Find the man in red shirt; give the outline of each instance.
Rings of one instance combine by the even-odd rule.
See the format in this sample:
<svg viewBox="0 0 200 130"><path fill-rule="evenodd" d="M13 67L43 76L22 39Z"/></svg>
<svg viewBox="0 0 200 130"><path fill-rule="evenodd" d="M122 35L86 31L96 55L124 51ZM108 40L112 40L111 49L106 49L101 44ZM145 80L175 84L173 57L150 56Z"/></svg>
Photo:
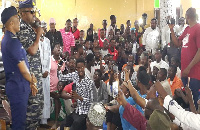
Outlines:
<svg viewBox="0 0 200 130"><path fill-rule="evenodd" d="M77 29L78 23L78 19L76 18L74 19L73 20L73 26L74 27L70 28L70 32L72 32L74 36L75 40L79 40L80 35L80 31Z"/></svg>
<svg viewBox="0 0 200 130"><path fill-rule="evenodd" d="M99 44L99 45L102 49L103 48L103 44L105 40L107 40L105 37L105 30L103 29L100 30Z"/></svg>
<svg viewBox="0 0 200 130"><path fill-rule="evenodd" d="M118 52L115 48L115 39L113 37L110 41L110 45L108 50L111 55L113 55L113 60L115 60L116 61L118 56Z"/></svg>
<svg viewBox="0 0 200 130"><path fill-rule="evenodd" d="M102 22L103 28L105 32L106 32L107 28L107 20L104 19ZM101 29L99 29L98 32L98 36L100 39L100 33ZM106 33L105 34L104 32L104 34L106 38Z"/></svg>
<svg viewBox="0 0 200 130"><path fill-rule="evenodd" d="M174 25L169 25L171 32L172 39L174 44L179 47L180 46L182 46L181 55L181 63L182 79L184 86L188 83L188 77L190 77L189 87L191 88L193 96L193 99L196 107L197 109L197 102L199 94L198 91L200 88L200 24L197 23L197 18L196 9L194 8L189 8L186 12L186 21L189 26L187 27L181 36L177 39L173 30Z"/></svg>

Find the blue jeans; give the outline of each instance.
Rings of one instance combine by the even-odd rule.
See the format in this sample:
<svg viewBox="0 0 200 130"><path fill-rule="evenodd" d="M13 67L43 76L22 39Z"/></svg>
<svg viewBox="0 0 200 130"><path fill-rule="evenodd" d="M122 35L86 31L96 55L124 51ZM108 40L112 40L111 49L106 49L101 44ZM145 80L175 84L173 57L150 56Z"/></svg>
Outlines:
<svg viewBox="0 0 200 130"><path fill-rule="evenodd" d="M200 80L194 79L195 78L190 78L189 87L191 89L193 97L194 102L196 109L198 108L198 104L197 103L199 95L200 84ZM182 78L183 85L184 85L185 87L188 82L188 78Z"/></svg>

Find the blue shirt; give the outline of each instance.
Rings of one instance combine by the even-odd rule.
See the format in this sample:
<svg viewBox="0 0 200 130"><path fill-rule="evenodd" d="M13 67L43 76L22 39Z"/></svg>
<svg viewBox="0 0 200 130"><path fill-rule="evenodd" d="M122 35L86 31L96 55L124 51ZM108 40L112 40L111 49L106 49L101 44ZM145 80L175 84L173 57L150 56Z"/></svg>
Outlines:
<svg viewBox="0 0 200 130"><path fill-rule="evenodd" d="M124 130L136 130L136 128L135 128L127 121L123 118L124 107L121 105L119 109L120 116L123 129ZM143 115L144 113L144 112L142 108L134 101L132 97L128 97L126 100L130 105L135 106L136 109L139 110ZM142 98L146 98L146 93L145 95L141 95L139 90L138 93Z"/></svg>
<svg viewBox="0 0 200 130"><path fill-rule="evenodd" d="M20 42L14 34L8 31L6 31L6 32L3 39L1 44L2 58L5 72L6 80L6 88L5 86L7 96L15 96L25 94L29 94L30 92L30 85L28 81L24 79L24 78L20 72L18 65L21 61L25 61L27 67L29 68L29 66L26 55L26 51L25 50Z"/></svg>

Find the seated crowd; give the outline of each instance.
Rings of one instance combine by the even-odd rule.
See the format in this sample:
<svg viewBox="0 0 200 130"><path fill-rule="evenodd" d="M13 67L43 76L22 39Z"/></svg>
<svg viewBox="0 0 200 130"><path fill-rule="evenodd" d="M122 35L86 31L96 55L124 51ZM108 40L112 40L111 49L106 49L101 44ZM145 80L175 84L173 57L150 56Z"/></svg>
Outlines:
<svg viewBox="0 0 200 130"><path fill-rule="evenodd" d="M38 50L40 51L42 82L43 93L38 90L39 95L43 95L43 99L44 104L43 108L37 109L41 112L40 127L47 127L47 119L51 118L55 120L52 130L58 128L61 130L68 126L72 130L91 130L102 129L106 126L108 130L151 130L161 130L196 129L200 129L200 116L198 113L198 104L200 84L199 54L200 40L200 25L196 21L196 14L195 9L191 8L186 12L186 19L189 25L181 34L175 31L183 25L174 25L170 24L166 25L170 31L170 40L162 41L160 29L157 26L157 20L153 18L149 27L142 25L137 21L134 22L134 27L131 27L131 21L129 20L118 29L116 25L116 16L111 14L110 18L111 24L107 28L107 20L102 21L102 29L94 30L92 23L87 31L78 29L78 19L74 17L73 21L67 20L63 29L55 30L56 22L52 17L49 22L50 30L47 32L47 24L41 21L41 25L44 30L42 37L40 38ZM30 64L38 62L34 60L28 60ZM25 16L22 16L23 22L26 23ZM39 31L33 25L33 31ZM186 39L184 35L190 35L190 38ZM30 48L26 47L27 52L30 53ZM19 37L21 42L20 35L23 35L20 30ZM186 20L181 17L180 20Z"/></svg>

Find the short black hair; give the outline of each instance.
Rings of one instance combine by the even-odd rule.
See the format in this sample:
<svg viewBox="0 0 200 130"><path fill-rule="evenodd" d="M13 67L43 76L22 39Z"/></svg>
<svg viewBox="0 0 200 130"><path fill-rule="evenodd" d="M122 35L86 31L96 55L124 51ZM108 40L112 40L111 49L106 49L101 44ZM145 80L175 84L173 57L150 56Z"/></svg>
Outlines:
<svg viewBox="0 0 200 130"><path fill-rule="evenodd" d="M101 31L106 31L103 29L103 28L99 30Z"/></svg>
<svg viewBox="0 0 200 130"><path fill-rule="evenodd" d="M102 73L100 69L96 69L95 72L98 72L100 77L102 77Z"/></svg>
<svg viewBox="0 0 200 130"><path fill-rule="evenodd" d="M147 73L146 67L142 66L140 66L138 70L138 73L142 71L146 71Z"/></svg>
<svg viewBox="0 0 200 130"><path fill-rule="evenodd" d="M179 58L175 56L170 59L174 58L175 62L179 64L180 62Z"/></svg>
<svg viewBox="0 0 200 130"><path fill-rule="evenodd" d="M106 22L108 21L104 19L102 22L104 22L102 23Z"/></svg>
<svg viewBox="0 0 200 130"><path fill-rule="evenodd" d="M73 56L71 56L69 60L70 61L71 60L75 60L76 62L76 58Z"/></svg>
<svg viewBox="0 0 200 130"><path fill-rule="evenodd" d="M109 57L108 54L104 56L104 58L107 57Z"/></svg>
<svg viewBox="0 0 200 130"><path fill-rule="evenodd" d="M78 22L78 18L74 18L73 20L77 20Z"/></svg>
<svg viewBox="0 0 200 130"><path fill-rule="evenodd" d="M149 85L150 77L146 71L145 70L138 72L138 73L137 77L139 82L146 86Z"/></svg>
<svg viewBox="0 0 200 130"><path fill-rule="evenodd" d="M56 45L60 45L61 44L57 42L54 44L52 44L51 49L51 51L53 51Z"/></svg>
<svg viewBox="0 0 200 130"><path fill-rule="evenodd" d="M126 24L132 22L129 20L127 20Z"/></svg>
<svg viewBox="0 0 200 130"><path fill-rule="evenodd" d="M86 59L86 63L88 63L94 59L94 55L91 53L90 53L86 56L85 61Z"/></svg>
<svg viewBox="0 0 200 130"><path fill-rule="evenodd" d="M78 58L76 61L76 65L79 63L84 63L85 66L85 60L82 58Z"/></svg>
<svg viewBox="0 0 200 130"><path fill-rule="evenodd" d="M181 17L178 19L184 19L185 21L185 17Z"/></svg>
<svg viewBox="0 0 200 130"><path fill-rule="evenodd" d="M69 18L66 22L67 24L67 22L71 22L71 20Z"/></svg>
<svg viewBox="0 0 200 130"><path fill-rule="evenodd" d="M187 17L191 19L196 20L197 18L196 9L191 7L192 8L189 8L186 12Z"/></svg>
<svg viewBox="0 0 200 130"><path fill-rule="evenodd" d="M62 87L65 87L67 85L67 81L58 81L58 85L60 83L62 83Z"/></svg>
<svg viewBox="0 0 200 130"><path fill-rule="evenodd" d="M84 30L80 30L80 32L84 32Z"/></svg>
<svg viewBox="0 0 200 130"><path fill-rule="evenodd" d="M154 21L154 19L157 24L157 19L155 18L151 19L151 21Z"/></svg>
<svg viewBox="0 0 200 130"><path fill-rule="evenodd" d="M116 32L120 32L120 29L116 29Z"/></svg>
<svg viewBox="0 0 200 130"><path fill-rule="evenodd" d="M148 14L144 13L143 12L142 17L147 17L147 15Z"/></svg>
<svg viewBox="0 0 200 130"><path fill-rule="evenodd" d="M177 67L173 65L168 66L173 69L174 73L177 73Z"/></svg>
<svg viewBox="0 0 200 130"><path fill-rule="evenodd" d="M83 46L82 44L78 44L74 47L78 49L77 50L84 47Z"/></svg>
<svg viewBox="0 0 200 130"><path fill-rule="evenodd" d="M111 38L110 41L111 42L113 40L115 40L115 38Z"/></svg>
<svg viewBox="0 0 200 130"><path fill-rule="evenodd" d="M167 76L167 70L164 68L160 68L160 70L163 74L163 76Z"/></svg>
<svg viewBox="0 0 200 130"><path fill-rule="evenodd" d="M86 42L90 42L90 40L86 39L84 45Z"/></svg>
<svg viewBox="0 0 200 130"><path fill-rule="evenodd" d="M111 15L110 17L110 21L111 20L115 18L115 15Z"/></svg>

